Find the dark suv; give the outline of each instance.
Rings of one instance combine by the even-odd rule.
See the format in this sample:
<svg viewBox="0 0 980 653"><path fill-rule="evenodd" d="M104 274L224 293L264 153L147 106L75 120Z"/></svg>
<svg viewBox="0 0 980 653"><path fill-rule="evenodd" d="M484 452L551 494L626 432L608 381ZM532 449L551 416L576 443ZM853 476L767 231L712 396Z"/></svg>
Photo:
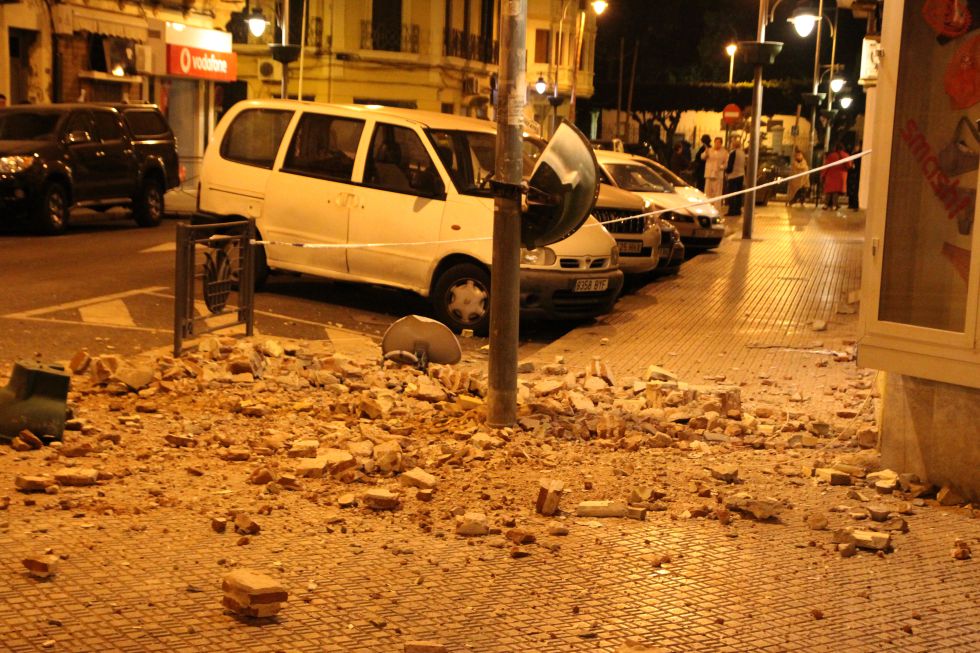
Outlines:
<svg viewBox="0 0 980 653"><path fill-rule="evenodd" d="M175 137L164 117L154 105L53 104L9 107L0 110L0 215L29 222L35 229L48 234L61 233L67 227L71 207L86 207L100 210L114 206L132 206L133 217L140 226L158 225L164 213L164 192L180 184L179 167Z"/></svg>

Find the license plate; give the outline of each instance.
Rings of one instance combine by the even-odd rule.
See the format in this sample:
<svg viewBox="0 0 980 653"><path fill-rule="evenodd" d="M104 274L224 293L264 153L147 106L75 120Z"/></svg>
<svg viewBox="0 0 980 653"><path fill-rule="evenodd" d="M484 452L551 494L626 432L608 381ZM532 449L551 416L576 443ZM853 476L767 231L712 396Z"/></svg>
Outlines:
<svg viewBox="0 0 980 653"><path fill-rule="evenodd" d="M699 229L695 231L695 237L704 238L712 238L721 236L720 230L706 229Z"/></svg>
<svg viewBox="0 0 980 653"><path fill-rule="evenodd" d="M599 292L604 291L608 288L609 280L606 278L597 278L595 279L579 279L575 281L574 292Z"/></svg>
<svg viewBox="0 0 980 653"><path fill-rule="evenodd" d="M616 240L621 254L640 254L642 251L642 241L626 240Z"/></svg>

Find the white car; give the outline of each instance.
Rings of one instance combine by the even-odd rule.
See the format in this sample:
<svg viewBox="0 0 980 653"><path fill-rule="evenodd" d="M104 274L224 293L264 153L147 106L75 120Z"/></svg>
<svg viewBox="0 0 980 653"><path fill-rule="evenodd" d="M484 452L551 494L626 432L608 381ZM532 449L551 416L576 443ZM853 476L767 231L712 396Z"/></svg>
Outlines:
<svg viewBox="0 0 980 653"><path fill-rule="evenodd" d="M687 250L711 249L718 246L725 234L725 224L718 211L697 188L690 187L672 172L669 179L657 169L658 164L646 158L623 153L599 150L595 152L602 171L602 181L636 193L656 207L665 210L660 216L676 227Z"/></svg>
<svg viewBox="0 0 980 653"><path fill-rule="evenodd" d="M258 248L255 276L260 283L270 271L280 270L407 289L430 299L437 317L455 330L467 328L485 334L489 324L490 268L492 257L493 203L488 182L494 169L495 125L490 122L444 114L362 105L333 105L283 100L253 100L236 103L221 120L205 153L200 176L199 210L206 219L254 219L260 240L281 242ZM594 317L612 309L623 283L615 240L591 217L582 228L557 244L521 252L521 313L557 319ZM310 248L290 244L318 244L332 247Z"/></svg>

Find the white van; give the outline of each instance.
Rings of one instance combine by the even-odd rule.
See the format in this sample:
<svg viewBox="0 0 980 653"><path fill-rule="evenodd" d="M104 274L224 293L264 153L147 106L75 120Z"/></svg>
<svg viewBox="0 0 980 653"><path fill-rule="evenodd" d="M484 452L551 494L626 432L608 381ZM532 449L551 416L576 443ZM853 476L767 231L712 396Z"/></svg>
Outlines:
<svg viewBox="0 0 980 653"><path fill-rule="evenodd" d="M258 249L256 279L260 283L270 271L281 270L408 289L430 299L438 318L456 330L468 328L481 333L488 330L493 207L489 184L494 168L495 124L458 116L376 106L318 104L284 100L253 100L238 103L222 118L206 151L200 174L199 211L210 218L254 219L260 240L283 243L339 245L333 248L308 248L276 243ZM583 227L564 240L549 246L522 252L521 297L522 314L558 319L592 317L610 311L624 283L614 239L591 216Z"/></svg>

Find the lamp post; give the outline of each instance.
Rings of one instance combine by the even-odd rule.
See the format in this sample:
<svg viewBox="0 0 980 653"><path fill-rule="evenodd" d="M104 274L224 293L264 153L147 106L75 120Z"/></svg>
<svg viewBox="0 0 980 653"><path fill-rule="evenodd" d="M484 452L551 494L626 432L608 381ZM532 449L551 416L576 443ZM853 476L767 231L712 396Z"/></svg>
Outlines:
<svg viewBox="0 0 980 653"><path fill-rule="evenodd" d="M576 93L578 70L580 63L581 40L584 27L586 14L585 5L586 0L563 0L561 15L559 22L558 35L555 46L555 98L558 94L559 66L559 59L561 52L563 30L567 12L573 1L578 1L578 8L575 19L575 30L573 34L572 70L570 84L569 115L569 121L575 123ZM597 16L602 14L610 5L606 0L592 0L589 4Z"/></svg>
<svg viewBox="0 0 980 653"><path fill-rule="evenodd" d="M726 46L725 50L730 59L729 73L728 82L728 86L731 87L733 83L734 57L738 49L737 44L731 43Z"/></svg>
<svg viewBox="0 0 980 653"><path fill-rule="evenodd" d="M817 95L820 78L820 54L821 36L823 20L827 21L830 31L832 40L830 70L834 71L835 65L839 9L835 6L834 20L832 22L823 12L823 0L819 0L819 5L815 9L812 3L806 0L797 7L788 20L794 27L799 36L806 39L816 26L816 36L813 75L813 94ZM815 126L817 115L817 107L819 103L815 103L812 108L810 131L811 163L815 164L816 135ZM833 103L833 93L837 92L832 87L827 94L827 110L831 110ZM829 144L829 125L825 135L825 151Z"/></svg>

